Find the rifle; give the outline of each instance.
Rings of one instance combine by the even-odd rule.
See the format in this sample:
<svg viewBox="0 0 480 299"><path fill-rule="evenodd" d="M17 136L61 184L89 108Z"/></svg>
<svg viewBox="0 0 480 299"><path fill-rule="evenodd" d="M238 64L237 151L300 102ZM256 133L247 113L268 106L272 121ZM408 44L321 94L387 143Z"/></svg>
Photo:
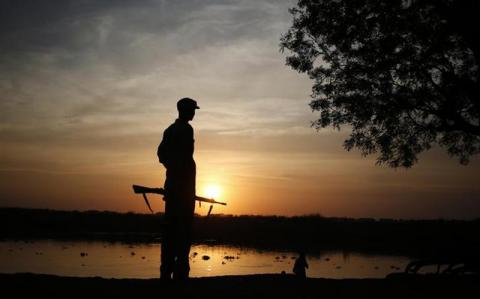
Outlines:
<svg viewBox="0 0 480 299"><path fill-rule="evenodd" d="M165 190L162 188L153 188L142 186L136 185L132 185L134 193L137 194L142 194L143 197L147 206L151 212L152 213L154 213L150 205L147 197L146 194L149 193L164 195L166 194ZM200 205L202 201L203 202L210 203L212 204L209 209L207 216L209 216L213 208L213 204L218 204L226 206L226 203L217 201L213 199L197 196L195 196L195 200L199 202Z"/></svg>

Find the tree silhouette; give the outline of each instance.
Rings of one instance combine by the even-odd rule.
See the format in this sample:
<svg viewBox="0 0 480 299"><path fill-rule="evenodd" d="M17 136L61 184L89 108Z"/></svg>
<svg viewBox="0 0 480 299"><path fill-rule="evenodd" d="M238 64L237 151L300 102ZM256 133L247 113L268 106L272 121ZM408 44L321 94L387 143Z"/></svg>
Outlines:
<svg viewBox="0 0 480 299"><path fill-rule="evenodd" d="M330 126L340 129L342 125L350 125L353 131L344 143L345 149L359 148L364 156L378 152L377 163L397 167L410 167L417 162L417 155L436 143L445 148L451 156L458 157L461 164L467 164L471 156L480 152L480 76L479 68L480 50L478 41L480 24L480 0L393 0L389 1L367 0L300 0L290 11L293 16L293 25L281 38L280 48L290 50L285 63L298 71L307 74L313 81L311 108L319 112L319 118L311 124L318 129Z"/></svg>

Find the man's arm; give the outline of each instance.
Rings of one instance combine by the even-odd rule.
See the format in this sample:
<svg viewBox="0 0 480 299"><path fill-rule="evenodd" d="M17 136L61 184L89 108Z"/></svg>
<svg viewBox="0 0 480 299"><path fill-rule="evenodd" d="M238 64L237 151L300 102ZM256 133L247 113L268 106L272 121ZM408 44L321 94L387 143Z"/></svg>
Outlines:
<svg viewBox="0 0 480 299"><path fill-rule="evenodd" d="M186 139L188 154L193 156L194 150L194 132L193 128L189 123L188 127Z"/></svg>

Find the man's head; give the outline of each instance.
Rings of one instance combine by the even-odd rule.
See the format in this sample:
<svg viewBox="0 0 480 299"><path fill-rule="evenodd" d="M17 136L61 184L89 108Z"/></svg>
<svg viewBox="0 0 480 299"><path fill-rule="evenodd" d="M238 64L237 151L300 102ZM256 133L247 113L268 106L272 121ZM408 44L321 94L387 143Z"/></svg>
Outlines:
<svg viewBox="0 0 480 299"><path fill-rule="evenodd" d="M185 120L189 121L192 120L195 114L195 110L201 108L198 106L196 101L190 98L181 98L177 103L177 109L179 113L179 118Z"/></svg>

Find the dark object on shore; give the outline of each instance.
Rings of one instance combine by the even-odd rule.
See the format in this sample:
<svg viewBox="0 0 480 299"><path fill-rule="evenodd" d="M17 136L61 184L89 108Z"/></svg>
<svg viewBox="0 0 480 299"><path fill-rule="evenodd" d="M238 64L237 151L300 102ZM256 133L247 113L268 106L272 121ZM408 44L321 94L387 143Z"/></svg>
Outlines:
<svg viewBox="0 0 480 299"><path fill-rule="evenodd" d="M211 258L207 255L203 255L202 258L204 260L208 260Z"/></svg>
<svg viewBox="0 0 480 299"><path fill-rule="evenodd" d="M431 258L411 261L406 267L404 272L396 273L392 273L387 276L392 277L406 275L421 275L423 269L427 267L435 267L436 271L428 274L433 275L446 275L450 276L455 275L466 275L471 274L480 275L480 262L478 258L472 257L440 257L436 258Z"/></svg>
<svg viewBox="0 0 480 299"><path fill-rule="evenodd" d="M308 268L308 264L306 260L305 254L302 252L301 252L296 260L294 264L293 271L293 272L297 277L301 279L305 279L306 277L306 268Z"/></svg>

